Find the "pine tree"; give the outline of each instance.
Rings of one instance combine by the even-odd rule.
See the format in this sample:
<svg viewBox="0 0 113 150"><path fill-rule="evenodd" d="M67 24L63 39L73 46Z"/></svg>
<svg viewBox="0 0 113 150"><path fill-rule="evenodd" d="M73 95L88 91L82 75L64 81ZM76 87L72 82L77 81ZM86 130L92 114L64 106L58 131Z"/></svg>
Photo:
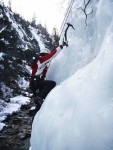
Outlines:
<svg viewBox="0 0 113 150"><path fill-rule="evenodd" d="M36 16L34 12L34 14L31 22L32 26L34 26L35 28L36 24Z"/></svg>
<svg viewBox="0 0 113 150"><path fill-rule="evenodd" d="M57 28L54 27L53 30L52 37L53 35L53 39L54 43L53 41L54 47L57 47L59 45L59 41L60 37L59 37Z"/></svg>
<svg viewBox="0 0 113 150"><path fill-rule="evenodd" d="M9 9L12 11L11 7L12 5L12 0L9 0L8 5Z"/></svg>

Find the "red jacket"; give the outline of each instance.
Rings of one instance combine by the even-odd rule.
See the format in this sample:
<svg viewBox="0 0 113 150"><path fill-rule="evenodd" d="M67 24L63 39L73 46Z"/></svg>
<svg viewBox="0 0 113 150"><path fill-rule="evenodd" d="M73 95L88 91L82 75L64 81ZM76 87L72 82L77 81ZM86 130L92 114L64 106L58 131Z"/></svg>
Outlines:
<svg viewBox="0 0 113 150"><path fill-rule="evenodd" d="M33 63L32 66L32 76L38 75L42 78L40 79L44 79L46 75L48 68L47 64L61 51L62 48L63 50L63 46L61 46L57 47L56 49L54 49L44 56L39 56L37 59L36 63Z"/></svg>

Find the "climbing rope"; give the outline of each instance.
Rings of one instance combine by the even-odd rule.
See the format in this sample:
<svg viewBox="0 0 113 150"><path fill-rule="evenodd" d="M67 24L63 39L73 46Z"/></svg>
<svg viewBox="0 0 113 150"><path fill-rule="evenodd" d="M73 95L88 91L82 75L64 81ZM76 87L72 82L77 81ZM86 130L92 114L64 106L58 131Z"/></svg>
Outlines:
<svg viewBox="0 0 113 150"><path fill-rule="evenodd" d="M66 23L72 8L74 1L75 0L71 0L68 8L67 9L65 16L61 25L60 29L61 33L60 31L60 38L64 29L64 27Z"/></svg>

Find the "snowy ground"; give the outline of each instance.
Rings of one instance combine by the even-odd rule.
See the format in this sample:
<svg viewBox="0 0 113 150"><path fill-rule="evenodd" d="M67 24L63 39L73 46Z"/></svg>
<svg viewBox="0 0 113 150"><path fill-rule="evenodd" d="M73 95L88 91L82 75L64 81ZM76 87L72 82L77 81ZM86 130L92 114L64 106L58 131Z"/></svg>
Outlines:
<svg viewBox="0 0 113 150"><path fill-rule="evenodd" d="M25 105L29 103L30 102L30 98L29 97L25 97L20 95L21 96L17 96L10 99L10 103L6 103L5 101L5 104L3 100L0 100L1 107L0 108L0 130L2 130L2 129L5 125L5 124L1 122L7 117L7 115L14 113L12 112L16 112L20 110L21 105Z"/></svg>

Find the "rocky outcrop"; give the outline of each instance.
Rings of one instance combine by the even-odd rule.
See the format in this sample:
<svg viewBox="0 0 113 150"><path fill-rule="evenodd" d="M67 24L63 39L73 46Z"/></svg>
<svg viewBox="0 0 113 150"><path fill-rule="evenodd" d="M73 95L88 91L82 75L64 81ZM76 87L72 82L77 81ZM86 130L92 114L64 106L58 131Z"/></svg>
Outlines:
<svg viewBox="0 0 113 150"><path fill-rule="evenodd" d="M4 119L4 123L7 125L1 130L3 131L0 131L0 150L28 150L30 146L30 141L31 131L32 123L34 115L35 114L29 114L30 109L33 105L34 107L34 102L33 104L31 99L31 103L27 105L24 105L22 106L20 111L18 112L14 112L12 115L8 116L7 117L5 121Z"/></svg>
<svg viewBox="0 0 113 150"><path fill-rule="evenodd" d="M23 83L25 83L30 73L29 68L30 63L31 65L32 59L33 57L37 55L42 47L50 48L50 50L53 46L52 42L52 38L47 31L41 24L37 25L32 22L33 23L26 21L18 14L13 13L10 8L4 6L4 5L1 1L0 4L0 98L6 100L7 100L11 97L20 94L24 89L22 88Z"/></svg>

